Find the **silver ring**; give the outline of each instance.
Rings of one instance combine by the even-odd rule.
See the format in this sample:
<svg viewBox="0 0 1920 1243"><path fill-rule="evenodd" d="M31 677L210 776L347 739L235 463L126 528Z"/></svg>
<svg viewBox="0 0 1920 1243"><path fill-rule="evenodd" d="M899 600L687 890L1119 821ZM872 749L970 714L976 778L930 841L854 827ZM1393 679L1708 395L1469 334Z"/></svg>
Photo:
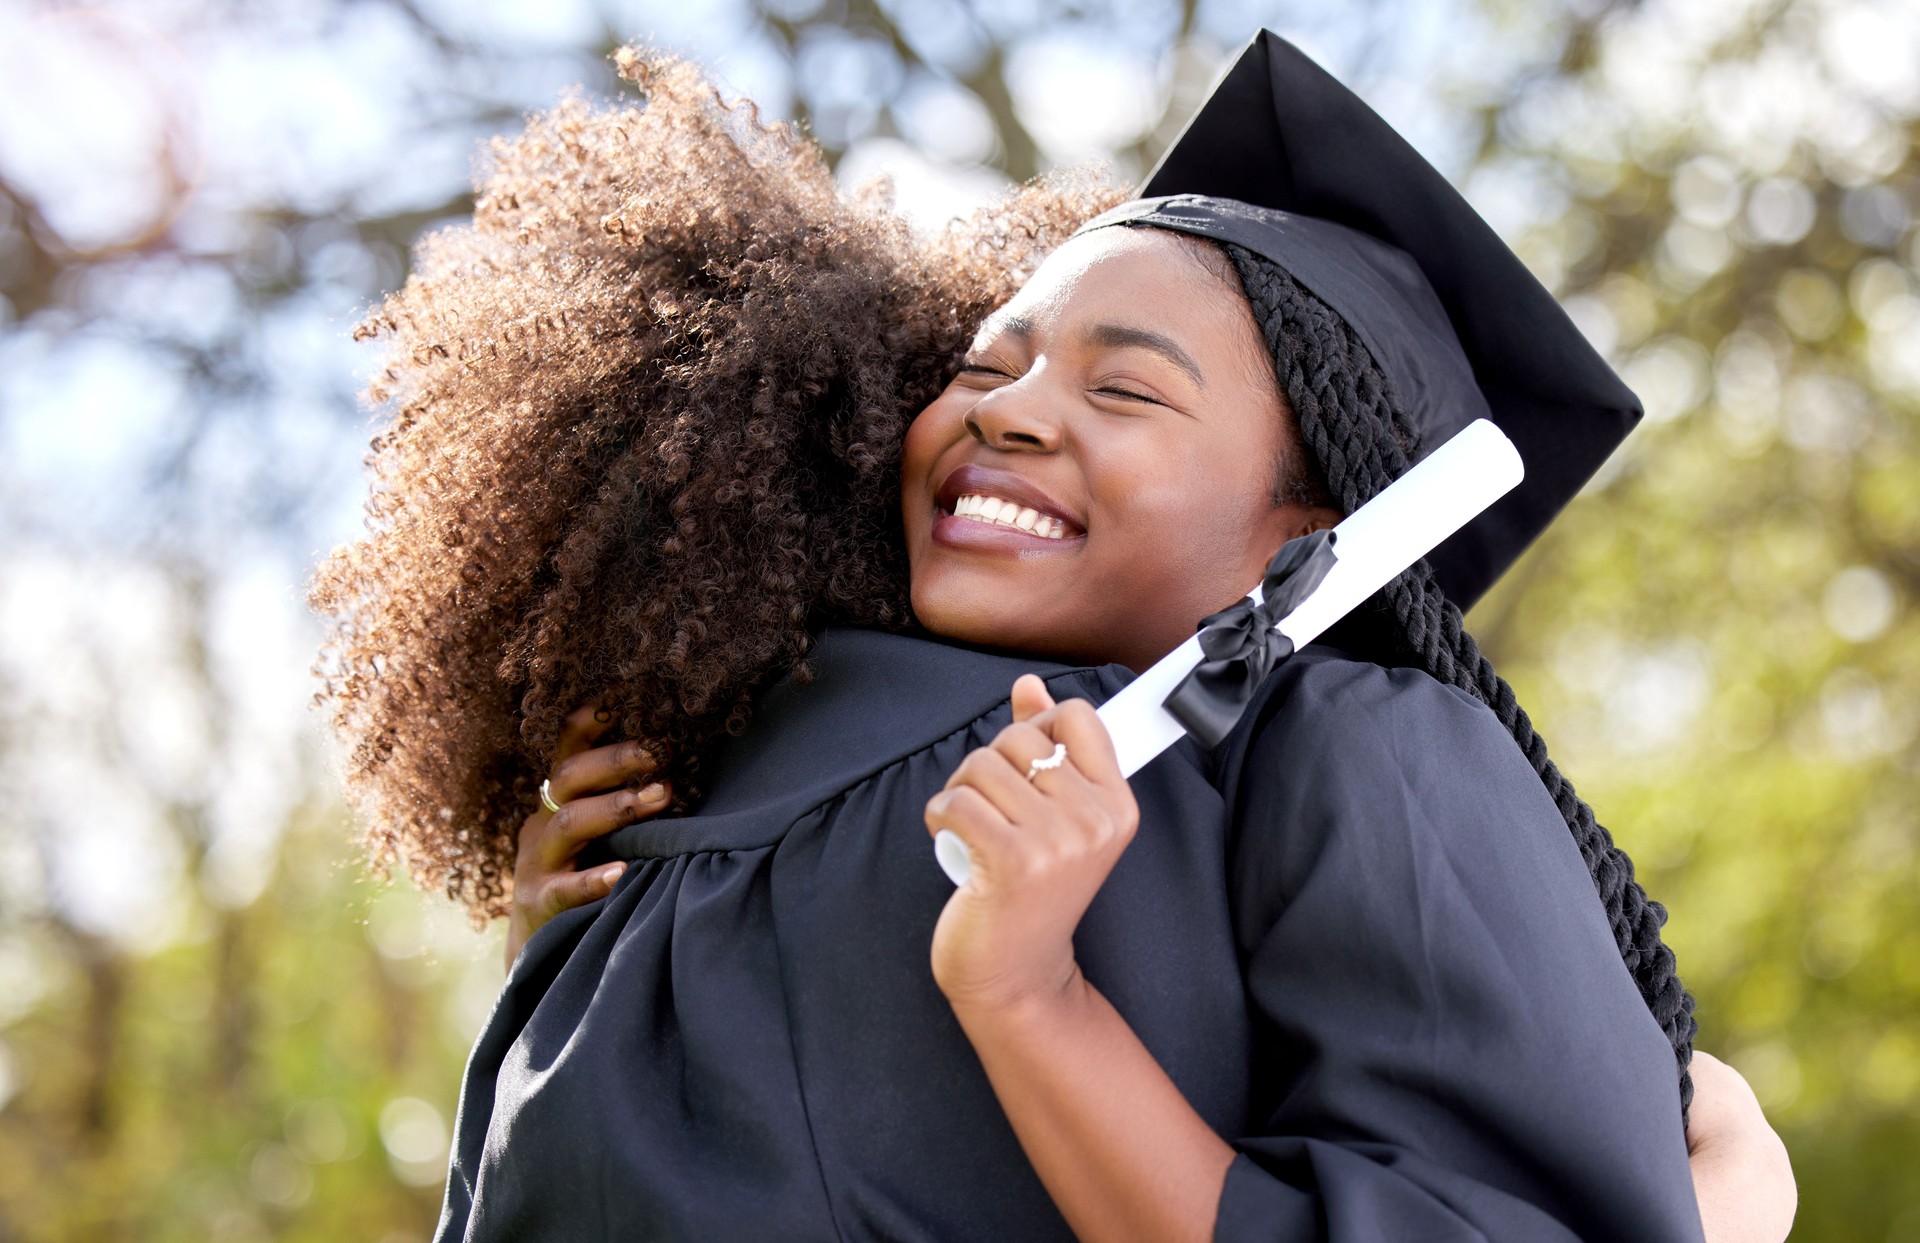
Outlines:
<svg viewBox="0 0 1920 1243"><path fill-rule="evenodd" d="M1044 758L1037 758L1031 761L1026 774L1029 781L1034 780L1038 773L1059 768L1066 762L1068 752L1065 743L1056 743L1053 753Z"/></svg>
<svg viewBox="0 0 1920 1243"><path fill-rule="evenodd" d="M543 779L539 789L539 795L542 805L551 813L558 814L561 810L561 805L553 799L550 787L550 779Z"/></svg>

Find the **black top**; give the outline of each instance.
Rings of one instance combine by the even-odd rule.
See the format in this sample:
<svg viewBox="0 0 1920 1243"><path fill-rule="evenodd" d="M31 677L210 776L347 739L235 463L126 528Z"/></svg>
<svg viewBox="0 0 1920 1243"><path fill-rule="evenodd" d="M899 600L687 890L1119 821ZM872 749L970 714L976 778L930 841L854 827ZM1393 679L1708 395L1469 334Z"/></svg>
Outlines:
<svg viewBox="0 0 1920 1243"><path fill-rule="evenodd" d="M1355 94L1280 36L1261 30L1237 58L1140 188L1145 202L1129 203L1086 225L1144 224L1234 242L1273 260L1340 314L1364 341L1418 434L1417 460L1476 417L1490 416L1512 440L1525 462L1524 482L1438 547L1429 559L1447 594L1464 612L1558 513L1639 421L1641 405L1526 266L1446 179Z"/></svg>
<svg viewBox="0 0 1920 1243"><path fill-rule="evenodd" d="M1271 674L1240 727L1211 757L1184 741L1134 777L1142 825L1076 932L1077 959L1204 1118L1235 1147L1214 1236L1221 1240L1700 1240L1669 1047L1623 967L1586 870L1551 799L1491 711L1416 670L1388 670L1312 646ZM554 918L525 947L466 1068L439 1240L1070 1240L1071 1233L1034 1173L928 966L932 929L952 887L937 867L921 812L962 758L1007 723L1010 683L1029 669L1046 675L1053 693L1103 700L1129 679L1124 668L1066 669L875 632L830 631L818 645L813 684L771 689L747 733L717 759L712 796L697 815L621 829L611 847L632 863L610 897Z"/></svg>

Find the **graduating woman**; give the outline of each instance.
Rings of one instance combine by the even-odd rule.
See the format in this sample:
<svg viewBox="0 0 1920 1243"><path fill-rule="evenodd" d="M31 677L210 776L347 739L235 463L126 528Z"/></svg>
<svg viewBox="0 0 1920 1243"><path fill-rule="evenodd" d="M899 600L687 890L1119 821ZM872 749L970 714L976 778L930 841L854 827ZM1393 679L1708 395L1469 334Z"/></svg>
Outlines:
<svg viewBox="0 0 1920 1243"><path fill-rule="evenodd" d="M1461 625L1460 616L1631 428L1639 407L1544 292L1447 184L1360 102L1280 39L1258 37L1135 201L1057 182L1031 186L929 244L873 202L844 200L811 147L720 106L687 68L624 56L648 106L600 113L571 102L498 147L472 223L424 242L415 276L369 323L394 346L377 394L398 412L375 446L371 533L324 566L313 595L333 624L327 683L378 853L511 925L509 982L467 1065L439 1239L1700 1239L1685 1125L1693 1021L1652 903ZM1475 416L1497 420L1524 453L1528 481L1318 644L1276 661L1217 746L1186 740L1125 781L1094 708L1259 580L1276 547L1337 523ZM1782 1238L1792 1207L1783 1156L1737 1078L1716 1077L1695 1107L1699 1179L1715 1238ZM956 890L929 850L939 830L966 842L974 871Z"/></svg>

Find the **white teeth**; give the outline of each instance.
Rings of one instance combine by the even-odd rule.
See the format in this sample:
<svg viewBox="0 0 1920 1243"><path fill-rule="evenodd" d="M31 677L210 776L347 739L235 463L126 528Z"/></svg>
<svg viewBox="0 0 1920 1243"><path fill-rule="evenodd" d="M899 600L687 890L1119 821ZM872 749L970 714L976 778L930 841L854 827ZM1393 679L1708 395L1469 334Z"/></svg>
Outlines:
<svg viewBox="0 0 1920 1243"><path fill-rule="evenodd" d="M1013 502L987 496L967 495L956 499L953 508L953 514L999 525L1009 526L1049 539L1066 539L1067 528L1061 520L1042 514L1030 507L1022 507Z"/></svg>

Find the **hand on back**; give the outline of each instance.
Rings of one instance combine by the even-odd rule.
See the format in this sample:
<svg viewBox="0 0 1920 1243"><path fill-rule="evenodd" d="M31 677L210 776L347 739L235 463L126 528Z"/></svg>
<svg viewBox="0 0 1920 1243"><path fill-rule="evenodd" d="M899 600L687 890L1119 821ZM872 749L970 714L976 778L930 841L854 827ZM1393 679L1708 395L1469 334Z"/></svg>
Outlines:
<svg viewBox="0 0 1920 1243"><path fill-rule="evenodd" d="M1780 1243L1788 1237L1797 1207L1797 1187L1785 1145L1767 1122L1751 1086L1733 1067L1696 1048L1690 1065L1695 1089L1688 1130L1690 1162L1707 1243Z"/></svg>
<svg viewBox="0 0 1920 1243"><path fill-rule="evenodd" d="M590 703L568 715L548 782L548 793L561 810L553 813L543 805L530 814L520 828L506 951L509 970L528 937L561 912L608 895L627 865L617 862L581 871L576 859L588 843L626 825L650 817L666 807L672 794L666 783L647 781L659 762L641 743L626 741L596 745L614 725L614 717Z"/></svg>

